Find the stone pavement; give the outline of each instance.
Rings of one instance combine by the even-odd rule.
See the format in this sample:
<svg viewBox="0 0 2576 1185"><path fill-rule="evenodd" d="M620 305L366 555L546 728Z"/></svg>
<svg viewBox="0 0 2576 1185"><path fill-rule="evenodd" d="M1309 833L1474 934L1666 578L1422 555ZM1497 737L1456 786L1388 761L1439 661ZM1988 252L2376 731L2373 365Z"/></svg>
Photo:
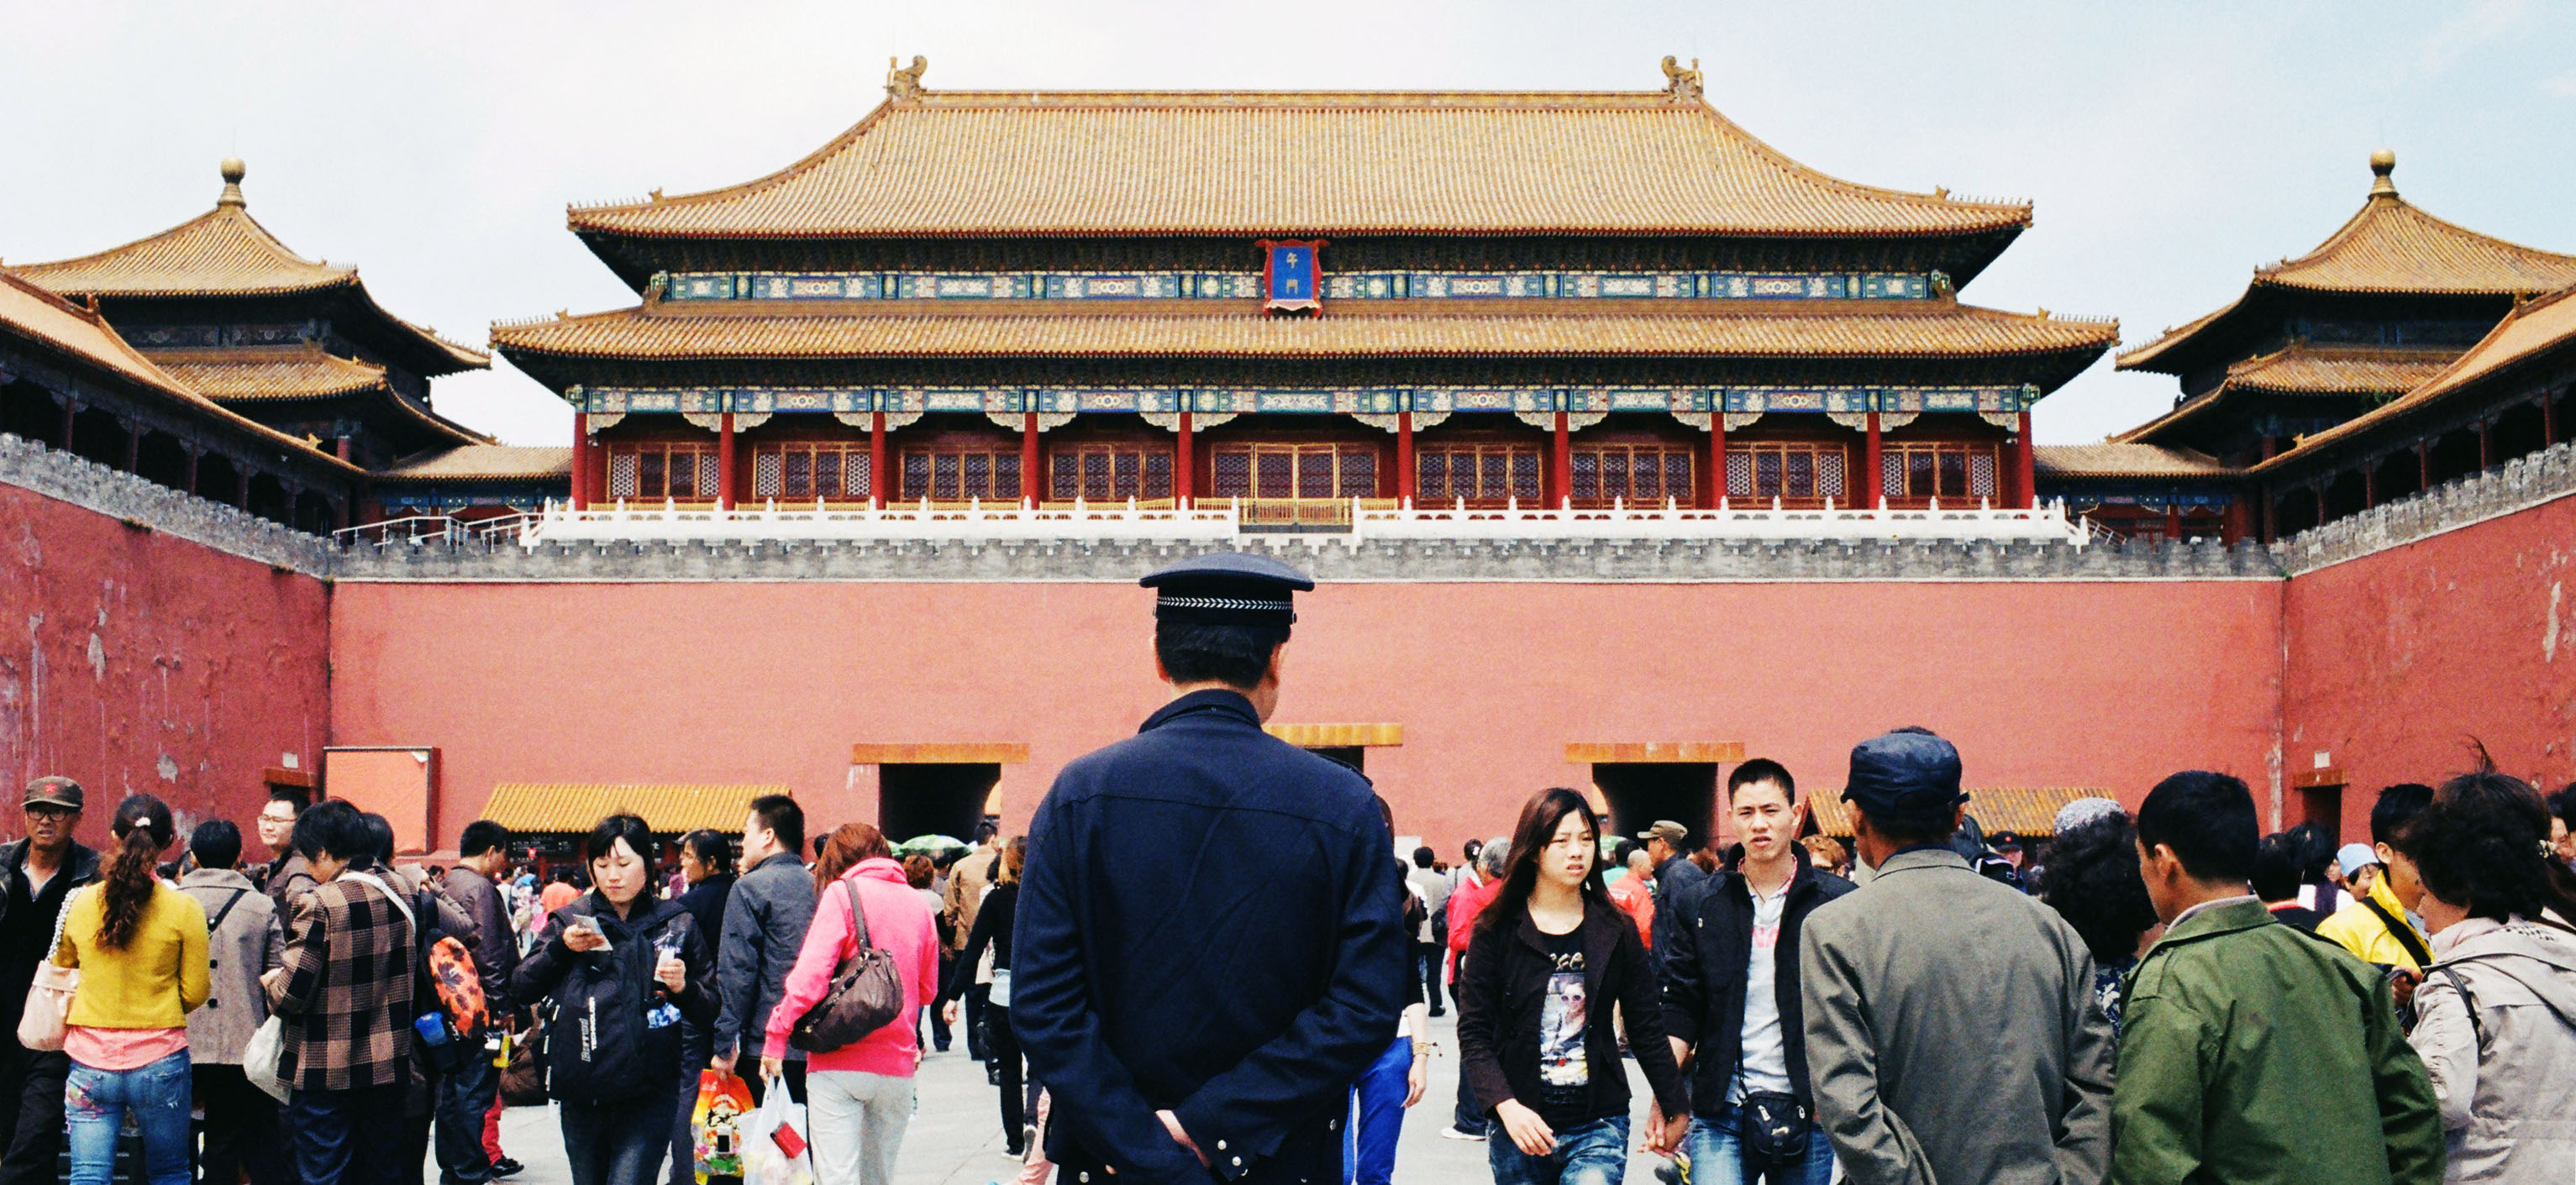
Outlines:
<svg viewBox="0 0 2576 1185"><path fill-rule="evenodd" d="M928 1057L918 1078L919 1108L900 1151L896 1185L1009 1185L1019 1165L1004 1155L995 1088L988 1084L981 1065L968 1059L961 1049ZM1431 1037L1438 1044L1425 1097L1405 1118L1394 1176L1394 1185L1473 1185L1491 1180L1483 1143L1444 1139L1439 1133L1449 1122L1457 1079L1453 1015L1432 1020ZM528 1166L510 1185L571 1185L551 1107L521 1107L504 1113L503 1148ZM1643 1154L1631 1157L1628 1182L1651 1185L1658 1158ZM1646 1093L1632 1061L1628 1065L1639 1118L1644 1114ZM424 1180L437 1180L434 1163Z"/></svg>

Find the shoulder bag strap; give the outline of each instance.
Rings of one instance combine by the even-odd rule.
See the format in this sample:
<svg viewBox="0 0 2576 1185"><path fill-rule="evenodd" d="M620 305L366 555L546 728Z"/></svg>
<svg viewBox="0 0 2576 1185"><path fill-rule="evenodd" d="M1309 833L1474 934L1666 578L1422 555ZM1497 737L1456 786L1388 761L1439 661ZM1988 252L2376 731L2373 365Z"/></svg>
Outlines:
<svg viewBox="0 0 2576 1185"><path fill-rule="evenodd" d="M841 882L847 892L853 917L853 936L858 950L872 949L873 945L859 894L854 880L845 879Z"/></svg>
<svg viewBox="0 0 2576 1185"><path fill-rule="evenodd" d="M50 944L46 948L39 962L52 963L59 953L69 912L75 902L87 886L75 886L67 895L58 913Z"/></svg>
<svg viewBox="0 0 2576 1185"><path fill-rule="evenodd" d="M410 936L406 941L406 946L417 943L418 924L410 906L383 880L369 872L353 871L342 874L363 881L373 886L383 893L405 919Z"/></svg>
<svg viewBox="0 0 2576 1185"><path fill-rule="evenodd" d="M2411 924L2392 914L2373 897L2365 896L2358 899L2381 920L2390 934L2416 963L2419 969L2429 967L2433 961L2429 950L2415 932Z"/></svg>
<svg viewBox="0 0 2576 1185"><path fill-rule="evenodd" d="M209 937L218 930L233 909L250 890L244 889L236 889L214 916L208 927Z"/></svg>

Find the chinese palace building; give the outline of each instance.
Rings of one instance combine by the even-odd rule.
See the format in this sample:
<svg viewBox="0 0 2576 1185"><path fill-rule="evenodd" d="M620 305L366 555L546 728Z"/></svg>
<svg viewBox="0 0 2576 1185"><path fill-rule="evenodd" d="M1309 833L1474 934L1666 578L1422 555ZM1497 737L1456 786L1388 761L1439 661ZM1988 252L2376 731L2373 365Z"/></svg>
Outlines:
<svg viewBox="0 0 2576 1185"><path fill-rule="evenodd" d="M130 346L144 353L162 373L218 406L314 446L361 470L382 474L407 459L467 446L490 447L491 439L439 415L430 404L431 378L489 365L488 356L388 312L368 293L356 267L306 259L288 248L250 215L241 186L246 167L237 159L222 163L223 188L212 210L163 232L85 257L12 267L22 279L96 309ZM364 482L366 506L339 499L338 526L382 515L383 487L400 488L399 477Z"/></svg>
<svg viewBox="0 0 2576 1185"><path fill-rule="evenodd" d="M570 228L641 297L625 309L495 325L494 346L575 406L571 504L698 508L1113 504L1241 507L1245 527L1346 529L1355 508L1813 507L2028 507L2035 497L2029 409L2116 343L2113 322L1977 308L1958 294L2031 223L2029 205L1854 185L1802 167L1705 104L1696 72L1667 63L1667 87L1649 92L955 92L924 89L918 60L891 74L884 103L835 140L778 173L723 190L572 209Z"/></svg>

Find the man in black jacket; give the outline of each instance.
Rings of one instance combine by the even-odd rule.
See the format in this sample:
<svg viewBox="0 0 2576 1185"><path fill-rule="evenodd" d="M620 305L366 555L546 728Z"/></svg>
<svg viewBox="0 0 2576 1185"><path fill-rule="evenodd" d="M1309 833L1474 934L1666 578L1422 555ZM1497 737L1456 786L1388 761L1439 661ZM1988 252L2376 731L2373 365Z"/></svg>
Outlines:
<svg viewBox="0 0 2576 1185"><path fill-rule="evenodd" d="M1663 1017L1676 1058L1693 1067L1694 1119L1685 1143L1694 1180L1729 1182L1765 1177L1775 1185L1827 1185L1833 1166L1830 1144L1816 1126L1803 1046L1797 935L1808 914L1852 890L1850 882L1814 869L1796 839L1806 812L1787 769L1767 758L1742 763L1727 779L1728 804L1745 854L1737 870L1721 872L1670 903L1674 924L1663 942Z"/></svg>
<svg viewBox="0 0 2576 1185"><path fill-rule="evenodd" d="M478 820L468 824L459 837L459 860L443 875L446 892L474 924L470 935L463 935L476 966L488 1016L496 1026L514 1014L507 989L518 960L518 946L508 910L495 881L509 872L509 832L495 821ZM504 1174L484 1143L485 1120L497 1098L498 1076L489 1057L475 1056L442 1077L436 1105L436 1133L442 1166L442 1185L477 1185Z"/></svg>
<svg viewBox="0 0 2576 1185"><path fill-rule="evenodd" d="M1158 590L1155 665L1175 695L1131 738L1068 763L1033 816L1012 951L1011 1022L1035 1077L1052 1092L1047 1149L1067 1185L1281 1185L1339 1180L1351 1085L1387 1048L1405 1001L1410 949L1391 837L1366 780L1348 767L1296 748L1262 731L1279 695L1281 655L1295 617L1290 594L1313 581L1268 557L1218 553L1162 570L1141 582Z"/></svg>
<svg viewBox="0 0 2576 1185"><path fill-rule="evenodd" d="M69 777L45 777L28 785L23 801L28 838L0 845L0 1023L0 1148L0 1181L10 1185L36 1185L55 1181L65 1122L65 1085L70 1064L66 1053L26 1050L14 1038L37 963L49 957L56 920L69 893L99 876L99 854L72 839L82 816L84 789Z"/></svg>

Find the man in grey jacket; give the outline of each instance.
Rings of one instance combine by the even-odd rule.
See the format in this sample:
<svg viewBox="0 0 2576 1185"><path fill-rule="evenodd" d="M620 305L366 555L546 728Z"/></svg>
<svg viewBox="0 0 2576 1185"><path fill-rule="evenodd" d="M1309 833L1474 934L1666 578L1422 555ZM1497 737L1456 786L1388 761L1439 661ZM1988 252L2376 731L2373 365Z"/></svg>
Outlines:
<svg viewBox="0 0 2576 1185"><path fill-rule="evenodd" d="M179 888L197 901L209 923L210 994L202 1007L187 1015L187 1037L195 1096L204 1109L204 1145L200 1161L204 1181L231 1183L246 1169L251 1185L291 1185L295 1176L278 1128L278 1108L271 1096L250 1087L241 1070L244 1049L269 1012L260 977L283 964L284 931L273 901L238 870L243 838L233 822L217 820L199 824L189 839L188 854L195 867L180 877Z"/></svg>
<svg viewBox="0 0 2576 1185"><path fill-rule="evenodd" d="M746 1034L756 1046L783 993L784 981L797 958L814 913L816 889L802 858L805 824L801 808L787 795L767 795L753 801L743 834L744 870L728 896L717 959L717 987L721 1005L712 1039L714 1070L732 1073ZM805 1103L805 1063L803 1051L790 1049L783 1074L793 1101ZM765 1096L766 1082L749 1082L756 1101Z"/></svg>
<svg viewBox="0 0 2576 1185"><path fill-rule="evenodd" d="M1876 737L1854 748L1844 799L1853 806L1856 849L1878 875L1859 889L1813 912L1799 940L1807 1058L1819 1122L1853 1185L1928 1185L1967 1182L1995 1185L2097 1185L2108 1173L2113 1033L2093 998L2091 955L2073 927L2035 899L1979 875L1945 842L1959 824L1961 763L1954 747L1926 730L1908 728Z"/></svg>

